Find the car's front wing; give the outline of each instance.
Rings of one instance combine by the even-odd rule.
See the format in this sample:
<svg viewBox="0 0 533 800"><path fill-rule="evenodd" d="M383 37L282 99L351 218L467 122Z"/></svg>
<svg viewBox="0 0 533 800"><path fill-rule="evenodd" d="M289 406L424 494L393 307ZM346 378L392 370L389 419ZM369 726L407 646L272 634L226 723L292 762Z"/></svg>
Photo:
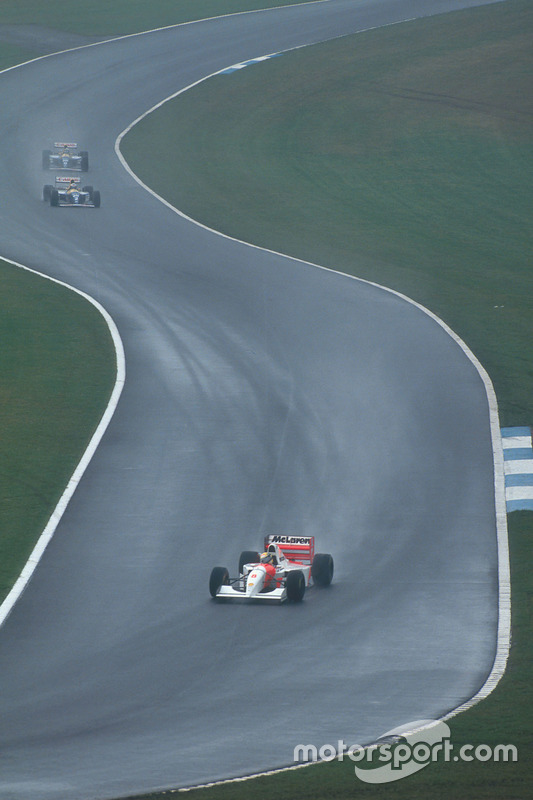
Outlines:
<svg viewBox="0 0 533 800"><path fill-rule="evenodd" d="M85 207L90 208L95 208L94 203L90 201L86 201L82 203L73 203L67 200L63 200L60 196L58 202L58 207L66 207L81 208Z"/></svg>
<svg viewBox="0 0 533 800"><path fill-rule="evenodd" d="M83 171L81 167L81 159L77 159L76 161L71 161L68 166L64 166L60 160L50 160L50 169L61 171Z"/></svg>
<svg viewBox="0 0 533 800"><path fill-rule="evenodd" d="M216 598L250 601L274 601L279 603L283 602L287 599L287 595L285 587L274 588L274 589L261 592L251 597L247 597L244 591L234 588L230 585L222 585L217 593Z"/></svg>

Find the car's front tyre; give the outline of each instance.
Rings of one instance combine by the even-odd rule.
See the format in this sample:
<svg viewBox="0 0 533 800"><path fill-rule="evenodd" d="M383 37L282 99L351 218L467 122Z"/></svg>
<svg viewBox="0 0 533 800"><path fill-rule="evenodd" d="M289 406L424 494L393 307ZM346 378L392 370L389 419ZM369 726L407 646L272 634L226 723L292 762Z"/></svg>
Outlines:
<svg viewBox="0 0 533 800"><path fill-rule="evenodd" d="M227 568L218 566L212 569L209 582L209 590L212 597L216 597L219 590L222 585L229 585L229 573Z"/></svg>
<svg viewBox="0 0 533 800"><path fill-rule="evenodd" d="M288 573L286 581L286 588L287 598L289 602L301 602L304 596L306 587L305 582L305 578L303 574L299 569Z"/></svg>

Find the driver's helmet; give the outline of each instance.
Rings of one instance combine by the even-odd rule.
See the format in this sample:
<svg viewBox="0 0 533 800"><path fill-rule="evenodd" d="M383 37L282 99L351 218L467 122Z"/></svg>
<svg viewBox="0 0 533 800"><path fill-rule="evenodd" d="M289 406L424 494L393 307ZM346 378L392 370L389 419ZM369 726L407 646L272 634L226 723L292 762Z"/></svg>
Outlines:
<svg viewBox="0 0 533 800"><path fill-rule="evenodd" d="M261 555L260 562L266 564L274 564L274 553L270 552L265 552Z"/></svg>

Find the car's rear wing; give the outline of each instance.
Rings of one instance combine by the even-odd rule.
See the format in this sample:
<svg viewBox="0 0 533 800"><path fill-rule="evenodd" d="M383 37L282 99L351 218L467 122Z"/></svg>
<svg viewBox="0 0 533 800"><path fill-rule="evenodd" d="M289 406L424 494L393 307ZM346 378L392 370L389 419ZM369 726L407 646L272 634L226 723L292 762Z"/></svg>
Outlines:
<svg viewBox="0 0 533 800"><path fill-rule="evenodd" d="M68 184L73 183L77 185L81 183L81 177L61 176L56 176L55 179L56 185L60 186L63 184Z"/></svg>
<svg viewBox="0 0 533 800"><path fill-rule="evenodd" d="M78 143L68 142L54 142L54 147L57 148L71 148L73 149L78 147Z"/></svg>
<svg viewBox="0 0 533 800"><path fill-rule="evenodd" d="M264 544L265 551L268 550L268 546L272 544L277 545L287 559L291 561L295 561L302 564L311 564L314 556L315 544L314 536L281 535L277 534L271 534L265 537Z"/></svg>

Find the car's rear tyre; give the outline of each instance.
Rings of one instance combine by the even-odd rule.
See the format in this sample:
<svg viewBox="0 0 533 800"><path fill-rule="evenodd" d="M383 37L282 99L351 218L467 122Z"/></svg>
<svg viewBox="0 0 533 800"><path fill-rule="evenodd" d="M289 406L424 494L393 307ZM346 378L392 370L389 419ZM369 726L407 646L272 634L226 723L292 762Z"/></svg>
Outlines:
<svg viewBox="0 0 533 800"><path fill-rule="evenodd" d="M330 554L316 554L313 559L311 573L313 581L316 585L324 587L329 586L333 578L334 566L333 559Z"/></svg>
<svg viewBox="0 0 533 800"><path fill-rule="evenodd" d="M82 171L87 172L89 168L89 159L88 152L84 151L79 151L79 155L81 158L81 162L80 166Z"/></svg>
<svg viewBox="0 0 533 800"><path fill-rule="evenodd" d="M292 571L287 574L286 585L287 599L291 602L302 602L305 592L305 578L303 574L300 570Z"/></svg>
<svg viewBox="0 0 533 800"><path fill-rule="evenodd" d="M243 574L243 568L244 564L251 563L258 563L260 560L260 554L256 551L242 551L239 558L239 574Z"/></svg>
<svg viewBox="0 0 533 800"><path fill-rule="evenodd" d="M90 194L92 194L94 190L92 185L87 185L82 188L82 191L87 192Z"/></svg>
<svg viewBox="0 0 533 800"><path fill-rule="evenodd" d="M43 188L43 200L45 201L49 201L51 196L51 193L54 188L52 185L45 185Z"/></svg>
<svg viewBox="0 0 533 800"><path fill-rule="evenodd" d="M222 585L229 585L229 573L226 567L214 567L211 573L209 583L209 590L212 597L216 597L219 590Z"/></svg>
<svg viewBox="0 0 533 800"><path fill-rule="evenodd" d="M89 195L89 199L87 201L88 203L92 203L95 208L100 208L100 193L97 189Z"/></svg>
<svg viewBox="0 0 533 800"><path fill-rule="evenodd" d="M59 194L57 189L53 188L52 187L50 194L50 205L55 207L59 206Z"/></svg>
<svg viewBox="0 0 533 800"><path fill-rule="evenodd" d="M49 169L50 167L50 156L52 155L52 151L50 150L43 150L42 155L42 165L43 169Z"/></svg>

